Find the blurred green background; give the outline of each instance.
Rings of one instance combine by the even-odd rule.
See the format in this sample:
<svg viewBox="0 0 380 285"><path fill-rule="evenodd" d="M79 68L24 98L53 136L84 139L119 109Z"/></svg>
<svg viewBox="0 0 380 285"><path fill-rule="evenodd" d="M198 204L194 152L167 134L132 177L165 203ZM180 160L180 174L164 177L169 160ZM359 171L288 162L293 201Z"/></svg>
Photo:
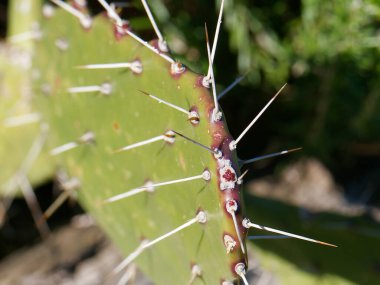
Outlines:
<svg viewBox="0 0 380 285"><path fill-rule="evenodd" d="M256 241L253 245L253 252L258 255L263 267L274 273L282 284L380 284L380 227L373 214L380 205L380 2L376 0L333 0L329 1L307 0L276 1L272 0L226 0L224 17L214 67L219 92L225 88L239 76L244 75L244 80L220 101L227 118L231 133L236 137L284 83L289 83L280 97L239 144L238 153L241 158L247 158L288 148L303 147L302 151L288 156L251 165L248 180L254 180L270 175L274 181L279 180L282 172L286 167L311 156L324 165L341 188L345 203L364 207L364 213L353 218L337 213L313 212L309 218L300 215L300 206L281 201L251 196L248 190L246 197L248 212L258 222L322 239L339 245L338 249L323 248L301 242L285 240ZM150 5L175 57L199 73L205 73L208 65L204 26L206 22L210 35L214 33L220 1L190 0L181 1L167 0L149 0ZM139 1L126 1L125 17L131 17L131 24L147 39L153 37ZM0 34L5 35L7 1L0 1ZM100 9L94 4L94 12Z"/></svg>
<svg viewBox="0 0 380 285"><path fill-rule="evenodd" d="M241 156L250 156L262 149L269 148L268 143L284 146L300 145L304 147L303 153L317 156L333 170L347 175L346 168L355 167L361 158L379 157L380 153L379 77L380 67L380 3L376 1L355 1L345 0L323 1L312 0L294 1L238 1L227 0L225 6L225 17L215 60L215 74L221 90L239 75L247 74L246 79L226 97L221 102L222 106L227 114L231 132L236 136L276 91L285 83L289 84L283 95L266 114L240 146ZM205 46L204 23L207 23L210 34L214 31L219 1L171 1L167 0L162 4L158 4L155 11L160 23L164 24L164 32L179 59L184 61L196 71L203 72L207 69L207 55ZM162 3L156 0L151 3Z"/></svg>

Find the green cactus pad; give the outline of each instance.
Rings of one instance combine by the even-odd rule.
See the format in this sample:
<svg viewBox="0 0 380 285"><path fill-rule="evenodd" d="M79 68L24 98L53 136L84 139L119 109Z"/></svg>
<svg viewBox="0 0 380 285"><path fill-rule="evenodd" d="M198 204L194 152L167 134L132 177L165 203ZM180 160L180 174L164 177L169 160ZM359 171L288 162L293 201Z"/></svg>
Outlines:
<svg viewBox="0 0 380 285"><path fill-rule="evenodd" d="M40 1L27 1L15 0L10 2L9 9L8 37L7 42L0 45L0 157L2 161L0 172L0 194L7 196L19 195L17 174L23 172L33 185L39 184L53 175L52 159L44 150L44 142L47 131L38 119L40 114L32 108L31 101L33 92L31 84L32 72L32 60L34 41L30 36L31 32L37 32L37 23L40 16ZM19 7L26 7L29 9L23 9Z"/></svg>
<svg viewBox="0 0 380 285"><path fill-rule="evenodd" d="M44 122L49 122L50 130L48 144L51 151L70 142L76 147L56 155L57 165L64 166L69 175L80 179L81 187L78 191L80 201L115 242L126 256L133 252L144 238L152 240L167 233L195 217L198 210L207 212L207 224L196 223L169 237L144 251L135 261L157 284L189 284L192 265L197 264L202 270L202 278L196 278L193 284L220 284L224 280L232 281L239 277L233 272L236 263L246 261L238 244L228 255L222 237L227 233L237 240L231 217L225 210L224 199L225 193L219 189L218 165L213 153L177 135L173 144L160 140L125 151L115 151L121 148L162 135L171 129L185 135L208 147L214 147L229 141L225 123L210 123L210 114L213 108L212 98L208 90L200 85L200 76L187 70L180 74L172 75L172 64L142 45L130 36L116 37L113 23L104 15L97 16L89 29L82 28L78 20L64 11L56 10L53 17L41 19L42 39L36 44L35 73L40 75L34 82L34 107L42 112ZM103 202L108 198L142 186L148 181L158 183L201 175L207 169L211 174L210 182L200 179L158 187L151 193L145 192L111 203ZM139 59L143 69L140 75L128 69L81 69L77 67L82 65L130 62ZM187 115L147 96L144 92L150 94L187 110L197 110L200 118L199 124L193 125ZM76 93L74 87L102 86L108 90ZM91 143L82 143L77 140L85 134L95 135ZM232 154L233 166L237 158ZM182 68L181 64L173 64L178 68ZM239 194L230 194L237 199Z"/></svg>

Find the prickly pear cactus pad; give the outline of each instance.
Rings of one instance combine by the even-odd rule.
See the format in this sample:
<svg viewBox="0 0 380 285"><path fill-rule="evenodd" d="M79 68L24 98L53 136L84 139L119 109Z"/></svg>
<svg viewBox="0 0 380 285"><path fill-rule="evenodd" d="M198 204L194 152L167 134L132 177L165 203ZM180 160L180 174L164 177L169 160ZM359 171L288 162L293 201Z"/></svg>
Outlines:
<svg viewBox="0 0 380 285"><path fill-rule="evenodd" d="M44 150L44 143L47 133L47 128L40 124L40 115L34 111L31 105L32 90L31 89L31 53L20 47L4 45L0 47L0 155L1 159L0 172L0 191L1 195L10 196L15 194L19 187L16 176L20 173L27 175L32 184L41 183L53 174L53 170L50 156Z"/></svg>
<svg viewBox="0 0 380 285"><path fill-rule="evenodd" d="M24 138L21 143L21 138L26 135L29 139L30 145L32 144L33 140L37 133L36 130L24 126L25 131L29 133L29 137L24 131L22 135L17 128L12 126L12 118L17 118L20 114L31 113L26 99L22 99L23 95L20 86L11 81L16 81L20 73L19 68L8 59L12 58L11 53L16 53L16 51L12 51L10 48L3 46L1 52L2 56L0 74L0 88L1 92L0 99L0 137L2 142L0 150L0 154L4 162L7 161L7 166L2 165L0 173L1 188L3 192L6 188L14 188L16 187L6 186L6 184L11 184L12 177L18 170L24 157L26 156L28 149ZM16 58L20 58L20 52L17 53ZM26 79L23 83L28 83ZM13 189L7 189L9 191Z"/></svg>
<svg viewBox="0 0 380 285"><path fill-rule="evenodd" d="M155 52L135 39L127 23L119 26L104 13L90 20L84 8L75 7L82 15L81 21L64 10L46 8L40 24L42 36L36 44L33 73L37 74L33 83L36 93L33 100L35 109L40 110L43 121L49 122L49 135L47 144L58 165L62 166L70 176L79 179L81 187L77 190L80 202L91 213L128 258L117 271L123 271L129 261L133 261L157 284L230 284L240 278L236 272L236 264L246 264L246 259L244 242L246 231L242 225L242 210L239 195L238 170L236 154L230 151L229 145L232 140L223 119L219 121L213 121L214 102L209 90L201 84L203 77L192 72L163 52ZM151 46L158 46L156 41Z"/></svg>
<svg viewBox="0 0 380 285"><path fill-rule="evenodd" d="M0 129L0 138L1 142L0 155L2 159L0 175L0 192L4 195L14 195L18 188L17 179L17 174L21 172L28 175L29 179L33 184L42 183L42 181L53 174L53 170L50 163L51 160L47 153L40 152L39 147L43 148L43 142L46 136L46 129L37 122L26 125L16 126L19 121L30 118L31 119L38 118L37 114L31 112L26 100L15 97L13 92L11 98L5 98L7 93L1 93L5 96L0 99L1 104L0 111L1 115L0 120L1 124ZM3 92L7 85L3 82L1 84ZM8 85L9 87L16 85Z"/></svg>

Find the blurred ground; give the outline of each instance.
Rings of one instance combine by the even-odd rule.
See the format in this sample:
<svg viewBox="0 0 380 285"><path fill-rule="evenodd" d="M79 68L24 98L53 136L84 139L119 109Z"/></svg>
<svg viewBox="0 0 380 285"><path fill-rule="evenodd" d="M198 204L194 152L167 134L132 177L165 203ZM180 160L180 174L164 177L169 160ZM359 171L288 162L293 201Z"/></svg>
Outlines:
<svg viewBox="0 0 380 285"><path fill-rule="evenodd" d="M252 182L249 187L249 193L256 196L278 200L304 209L311 212L326 212L335 213L349 217L360 216L364 214L369 214L375 221L380 222L380 209L374 206L365 205L360 203L351 203L345 199L343 188L336 184L332 175L326 167L321 162L316 159L310 158L303 158L303 159L286 167L281 173L279 178L275 179L272 176Z"/></svg>
<svg viewBox="0 0 380 285"><path fill-rule="evenodd" d="M49 285L53 284L72 285L85 285L116 284L119 276L112 276L111 272L121 260L119 252L109 242L99 228L94 225L87 215L80 215L73 218L71 223L62 227L54 232L48 240L29 247L22 248L3 259L0 265L0 285ZM135 285L152 285L149 281L137 273Z"/></svg>

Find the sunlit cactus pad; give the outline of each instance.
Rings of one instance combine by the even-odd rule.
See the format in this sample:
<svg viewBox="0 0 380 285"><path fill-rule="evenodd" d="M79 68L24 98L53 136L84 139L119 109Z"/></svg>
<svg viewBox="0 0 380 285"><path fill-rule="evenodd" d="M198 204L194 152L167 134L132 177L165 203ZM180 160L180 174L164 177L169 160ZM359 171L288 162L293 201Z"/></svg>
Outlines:
<svg viewBox="0 0 380 285"><path fill-rule="evenodd" d="M40 121L39 114L32 109L31 104L32 95L30 70L31 68L31 55L26 51L19 47L4 46L0 46L0 155L1 159L0 174L0 192L6 196L13 196L19 188L18 181L18 174L22 172L29 177L29 180L34 184L41 183L45 179L52 175L53 171L50 157L47 153L43 151L43 142L47 134L47 129L40 125Z"/></svg>
<svg viewBox="0 0 380 285"><path fill-rule="evenodd" d="M97 220L126 256L135 251L144 239L153 240L194 219L200 210L207 214L207 223L195 223L145 250L134 261L158 284L217 284L238 279L233 271L237 262L246 262L239 243L227 252L223 237L227 233L238 241L231 217L225 210L223 199L225 192L219 190L218 165L213 153L172 132L178 132L210 148L219 147L223 140L231 140L223 122L211 123L211 114L214 104L208 90L202 86L200 76L188 70L182 70L182 64L169 62L128 35L117 34L114 23L104 13L94 18L90 28L84 29L77 19L65 11L57 9L53 14L42 18L41 25L42 38L37 43L34 61L36 77L33 85L35 90L34 107L42 113L43 121L48 122L50 130L47 145L59 166L63 167L71 177L79 178L81 186L78 192L79 199L84 206ZM156 184L191 177L195 179L152 188L146 187L142 192L120 200L111 202L107 199L150 183ZM132 62L141 63L142 70L126 68L83 68L87 65ZM199 115L199 119L157 101L150 94L189 111L194 111ZM202 272L200 278L192 278L192 267L197 264ZM121 148L152 139L149 143L138 145L131 149L121 150ZM229 154L235 166L236 156ZM229 195L238 199L238 193ZM236 172L231 179L236 179Z"/></svg>

